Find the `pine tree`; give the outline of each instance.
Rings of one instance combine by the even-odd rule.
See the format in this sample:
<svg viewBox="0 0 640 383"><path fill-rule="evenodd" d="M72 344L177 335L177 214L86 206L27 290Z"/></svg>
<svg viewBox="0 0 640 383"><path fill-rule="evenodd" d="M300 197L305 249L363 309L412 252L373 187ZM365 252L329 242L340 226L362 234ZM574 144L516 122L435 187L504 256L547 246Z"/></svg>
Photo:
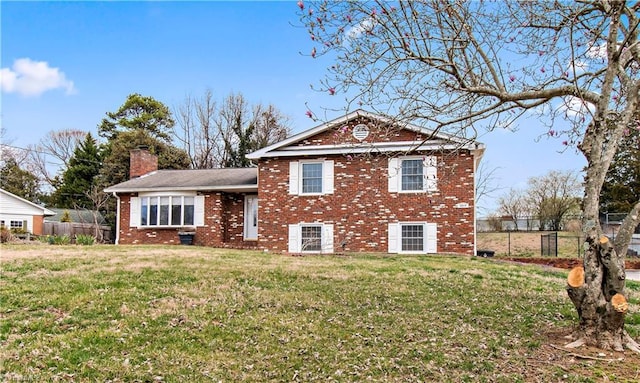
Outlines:
<svg viewBox="0 0 640 383"><path fill-rule="evenodd" d="M628 133L624 138L612 162L604 182L600 199L601 212L614 213L622 213L629 212L635 203L640 200L640 128L636 129L629 129Z"/></svg>
<svg viewBox="0 0 640 383"><path fill-rule="evenodd" d="M0 170L0 188L1 188L13 194L35 203L40 201L40 181L34 174L26 170L22 169L14 158L7 158L4 162L4 164Z"/></svg>
<svg viewBox="0 0 640 383"><path fill-rule="evenodd" d="M56 207L65 208L92 208L92 203L86 194L96 182L96 177L100 171L102 163L102 158L99 147L91 134L87 134L85 139L76 149L72 157L69 161L69 165L63 174L61 184L54 193L52 197L53 202Z"/></svg>

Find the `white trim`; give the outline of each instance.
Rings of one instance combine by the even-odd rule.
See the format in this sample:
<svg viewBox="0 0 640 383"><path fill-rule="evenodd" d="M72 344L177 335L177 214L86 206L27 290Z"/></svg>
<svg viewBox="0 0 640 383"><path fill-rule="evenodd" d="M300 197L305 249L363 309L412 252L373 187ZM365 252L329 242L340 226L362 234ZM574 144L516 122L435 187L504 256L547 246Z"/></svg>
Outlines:
<svg viewBox="0 0 640 383"><path fill-rule="evenodd" d="M399 224L397 223L389 223L388 226L388 252L391 253L398 253L398 238Z"/></svg>
<svg viewBox="0 0 640 383"><path fill-rule="evenodd" d="M299 193L299 165L298 161L291 161L289 164L289 195L298 195Z"/></svg>
<svg viewBox="0 0 640 383"><path fill-rule="evenodd" d="M183 187L179 186L163 187L146 187L142 188L134 187L130 187L120 188L116 186L104 189L105 192L110 193L129 193L133 192L144 193L156 193L163 192L174 193L174 195L178 192L182 195L187 195L184 193L193 192L214 192L218 191L229 192L258 192L257 184L255 185L210 186L205 185L199 186L191 186Z"/></svg>
<svg viewBox="0 0 640 383"><path fill-rule="evenodd" d="M113 193L113 194L116 199L116 221L115 228L116 232L115 235L114 244L118 245L119 244L120 234L120 225L121 205L121 201L120 196L116 194L118 193Z"/></svg>
<svg viewBox="0 0 640 383"><path fill-rule="evenodd" d="M130 213L129 227L133 227L137 228L141 226L141 198L132 196L129 201L130 207L129 205L130 210L129 215Z"/></svg>
<svg viewBox="0 0 640 383"><path fill-rule="evenodd" d="M300 226L297 224L289 224L288 227L288 253L300 253Z"/></svg>
<svg viewBox="0 0 640 383"><path fill-rule="evenodd" d="M201 195L197 195L194 199L194 226L200 227L205 225L205 196ZM184 207L184 202L183 205Z"/></svg>
<svg viewBox="0 0 640 383"><path fill-rule="evenodd" d="M323 194L334 194L334 160L326 160L323 162L322 175L323 183L322 187L323 191Z"/></svg>
<svg viewBox="0 0 640 383"><path fill-rule="evenodd" d="M198 194L194 191L182 192L178 193L170 191L166 191L160 190L159 191L147 192L142 192L138 193L139 198L140 197L145 197L166 196L181 196L190 197L195 196Z"/></svg>
<svg viewBox="0 0 640 383"><path fill-rule="evenodd" d="M323 224L322 228L321 249L321 253L326 254L334 254L334 249L333 224Z"/></svg>
<svg viewBox="0 0 640 383"><path fill-rule="evenodd" d="M379 146L373 147L370 143L363 146L358 146L330 149L316 149L316 147L307 147L303 150L287 148L287 150L268 152L258 158L281 157L317 156L326 155L343 155L352 154L375 153L401 152L408 153L418 151L431 151L454 150L466 149L471 150L475 150L477 146L469 147L451 144L440 145L427 143L420 145L407 145L397 146L390 143L383 146Z"/></svg>

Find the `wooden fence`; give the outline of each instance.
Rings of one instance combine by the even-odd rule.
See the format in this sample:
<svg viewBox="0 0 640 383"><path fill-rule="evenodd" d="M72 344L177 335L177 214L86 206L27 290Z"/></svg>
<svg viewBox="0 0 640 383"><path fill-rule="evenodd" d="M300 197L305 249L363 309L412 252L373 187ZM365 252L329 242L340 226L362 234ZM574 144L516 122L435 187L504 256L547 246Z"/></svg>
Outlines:
<svg viewBox="0 0 640 383"><path fill-rule="evenodd" d="M98 241L105 242L111 242L111 230L110 226L102 225L97 225L89 223L61 222L44 222L44 235L61 236L65 235L68 236L73 240L77 234L82 234L94 236Z"/></svg>

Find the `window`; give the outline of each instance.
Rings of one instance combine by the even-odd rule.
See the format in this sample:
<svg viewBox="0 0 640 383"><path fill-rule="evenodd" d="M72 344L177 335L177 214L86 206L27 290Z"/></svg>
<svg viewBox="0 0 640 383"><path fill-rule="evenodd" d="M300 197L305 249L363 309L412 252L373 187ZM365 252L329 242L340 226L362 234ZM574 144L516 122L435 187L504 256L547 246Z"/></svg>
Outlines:
<svg viewBox="0 0 640 383"><path fill-rule="evenodd" d="M333 224L321 223L302 223L298 224L293 224L289 225L288 251L291 253L333 253Z"/></svg>
<svg viewBox="0 0 640 383"><path fill-rule="evenodd" d="M21 229L25 228L26 230L26 227L23 227L23 225L24 221L20 221L12 220L10 222L10 229Z"/></svg>
<svg viewBox="0 0 640 383"><path fill-rule="evenodd" d="M194 197L190 196L151 196L149 197L140 197L140 226L194 226Z"/></svg>
<svg viewBox="0 0 640 383"><path fill-rule="evenodd" d="M409 157L393 158L389 159L388 170L389 192L416 192L437 191L437 159L434 155L426 157Z"/></svg>
<svg viewBox="0 0 640 383"><path fill-rule="evenodd" d="M303 225L301 228L301 251L308 251L317 252L321 250L322 229L322 225L317 225L311 226Z"/></svg>
<svg viewBox="0 0 640 383"><path fill-rule="evenodd" d="M400 222L398 223L390 223L388 227L388 249L389 253L437 253L437 224L425 222Z"/></svg>
<svg viewBox="0 0 640 383"><path fill-rule="evenodd" d="M424 225L421 224L417 225L401 225L401 250L404 251L420 251L420 252L424 250Z"/></svg>
<svg viewBox="0 0 640 383"><path fill-rule="evenodd" d="M421 159L408 159L401 161L401 190L406 191L423 190L424 179L423 162Z"/></svg>
<svg viewBox="0 0 640 383"><path fill-rule="evenodd" d="M322 193L322 178L323 180L322 171L322 163L302 163L302 194L318 194Z"/></svg>
<svg viewBox="0 0 640 383"><path fill-rule="evenodd" d="M333 194L334 160L321 160L319 161L291 161L289 172L289 194L296 195L310 195Z"/></svg>

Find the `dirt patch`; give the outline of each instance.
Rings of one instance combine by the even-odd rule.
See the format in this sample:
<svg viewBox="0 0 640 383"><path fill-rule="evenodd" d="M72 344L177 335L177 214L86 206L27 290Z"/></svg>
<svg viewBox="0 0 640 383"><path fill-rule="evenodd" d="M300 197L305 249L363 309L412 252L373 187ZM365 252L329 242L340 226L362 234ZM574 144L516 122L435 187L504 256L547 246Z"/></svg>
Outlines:
<svg viewBox="0 0 640 383"><path fill-rule="evenodd" d="M564 269L571 269L582 264L582 259L576 258L561 258L551 257L547 258L527 257L501 257L498 259L515 262L531 264L535 264ZM630 270L635 269L640 269L640 260L625 260L625 268Z"/></svg>
<svg viewBox="0 0 640 383"><path fill-rule="evenodd" d="M527 355L525 366L521 366L523 375L530 377L526 382L548 381L550 371L555 368L556 374L554 378L562 380L563 375L577 375L597 381L610 381L611 377L619 381L637 381L640 377L640 355L629 351L622 352L606 351L591 347L584 346L576 349L567 349L562 347L572 340L568 338L571 330L552 328L541 334L542 345Z"/></svg>

